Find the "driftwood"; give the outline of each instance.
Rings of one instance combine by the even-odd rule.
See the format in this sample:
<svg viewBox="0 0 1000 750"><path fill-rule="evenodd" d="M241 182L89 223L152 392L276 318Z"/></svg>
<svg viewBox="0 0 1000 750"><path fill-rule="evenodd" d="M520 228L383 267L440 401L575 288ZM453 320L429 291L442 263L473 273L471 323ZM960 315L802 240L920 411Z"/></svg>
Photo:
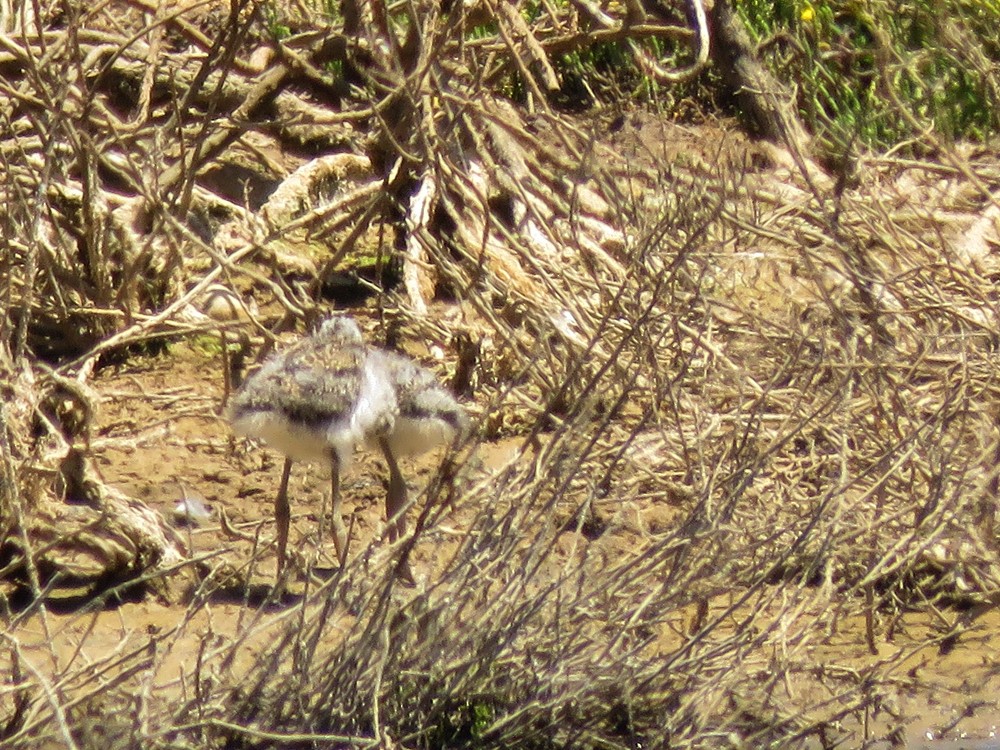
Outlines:
<svg viewBox="0 0 1000 750"><path fill-rule="evenodd" d="M11 543L14 560L11 565L29 585L36 574L39 586L90 583L97 584L118 583L142 576L154 582L156 572L173 570L188 557L181 539L157 511L94 478L84 454L73 448L62 462L59 486L66 493L59 497L43 496L26 516L23 531L12 535ZM21 542L26 539L30 543L22 549Z"/></svg>
<svg viewBox="0 0 1000 750"><path fill-rule="evenodd" d="M87 437L94 409L86 387L51 373L39 379L27 368L15 376L5 367L6 380L18 394L2 413L6 433L1 457L8 480L20 474L20 482L3 481L0 499L0 580L38 595L57 587L89 585L100 588L142 577L164 595L169 588L154 575L175 568L188 556L182 541L159 514L139 501L102 482L91 469L84 449L69 447L67 441ZM36 453L47 446L62 456L57 473L46 471ZM29 445L27 435L40 435ZM13 592L9 584L4 593Z"/></svg>

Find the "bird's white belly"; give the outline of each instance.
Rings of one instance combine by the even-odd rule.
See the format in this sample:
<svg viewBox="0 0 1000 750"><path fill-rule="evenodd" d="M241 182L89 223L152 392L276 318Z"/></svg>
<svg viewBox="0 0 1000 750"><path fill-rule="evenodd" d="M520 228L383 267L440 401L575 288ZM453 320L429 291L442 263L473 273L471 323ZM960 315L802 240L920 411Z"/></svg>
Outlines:
<svg viewBox="0 0 1000 750"><path fill-rule="evenodd" d="M449 442L454 436L454 430L452 426L442 419L425 417L416 419L400 416L396 417L394 426L388 437L390 447L394 455L405 455L422 453Z"/></svg>
<svg viewBox="0 0 1000 750"><path fill-rule="evenodd" d="M280 413L274 412L257 412L243 417L232 424L235 430L244 435L262 440L268 445L295 461L329 462L332 450L336 450L342 466L349 460L358 436L354 435L351 430L335 427L327 430L315 429L290 420Z"/></svg>

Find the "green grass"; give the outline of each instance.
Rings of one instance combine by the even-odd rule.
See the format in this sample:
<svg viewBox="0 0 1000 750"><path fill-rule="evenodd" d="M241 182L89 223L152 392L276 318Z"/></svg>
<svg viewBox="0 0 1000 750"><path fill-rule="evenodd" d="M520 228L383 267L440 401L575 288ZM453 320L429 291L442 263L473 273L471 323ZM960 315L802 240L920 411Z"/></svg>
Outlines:
<svg viewBox="0 0 1000 750"><path fill-rule="evenodd" d="M736 7L753 35L764 44L766 62L796 87L801 114L812 131L835 147L857 138L871 147L886 148L918 136L926 126L945 139L985 139L1000 130L997 95L1000 83L994 64L1000 50L996 29L1000 19L1000 3L995 0L796 0L737 0ZM899 100L919 122L920 129L899 114L894 98Z"/></svg>

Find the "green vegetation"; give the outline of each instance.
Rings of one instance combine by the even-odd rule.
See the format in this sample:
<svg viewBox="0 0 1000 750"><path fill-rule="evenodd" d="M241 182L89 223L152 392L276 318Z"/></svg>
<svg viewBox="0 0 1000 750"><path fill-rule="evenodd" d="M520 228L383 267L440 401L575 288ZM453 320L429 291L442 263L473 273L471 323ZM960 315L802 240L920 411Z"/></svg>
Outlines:
<svg viewBox="0 0 1000 750"><path fill-rule="evenodd" d="M579 106L600 102L607 105L625 101L674 113L682 117L681 104L687 101L696 101L700 110L716 110L716 72L710 67L690 80L667 85L660 83L641 69L628 45L615 42L602 42L588 48L564 54L552 60L563 84L558 97L559 102ZM691 64L689 47L654 38L648 38L636 42L647 55L668 70L680 70Z"/></svg>
<svg viewBox="0 0 1000 750"><path fill-rule="evenodd" d="M855 138L872 147L885 148L920 137L927 128L950 140L963 138L983 140L1000 129L1000 82L995 62L998 51L997 24L1000 20L1000 4L993 0L870 0L864 3L853 0L735 0L738 11L760 43L765 61L797 90L800 112L808 126L832 145L844 145ZM900 104L911 116L899 116Z"/></svg>
<svg viewBox="0 0 1000 750"><path fill-rule="evenodd" d="M266 28L271 37L276 41L280 41L291 36L293 29L288 25L284 16L279 10L275 3L267 3L263 7L266 23Z"/></svg>

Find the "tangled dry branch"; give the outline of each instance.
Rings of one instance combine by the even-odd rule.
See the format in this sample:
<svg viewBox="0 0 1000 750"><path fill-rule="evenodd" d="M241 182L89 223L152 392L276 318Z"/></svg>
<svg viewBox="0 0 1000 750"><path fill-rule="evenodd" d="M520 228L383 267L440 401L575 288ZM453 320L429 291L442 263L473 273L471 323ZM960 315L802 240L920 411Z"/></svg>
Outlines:
<svg viewBox="0 0 1000 750"><path fill-rule="evenodd" d="M431 483L414 536L391 548L376 544L284 613L244 615L252 622L232 640L201 639L196 660L157 699L152 683L191 621L211 603L217 580L202 580L177 627L83 666L79 650L56 683L39 670L18 627L36 611L9 614L3 657L13 679L0 697L0 735L13 749L46 743L160 746L314 744L427 746L698 747L727 736L749 746L856 740L880 711L884 736L892 738L905 718L889 709L905 653L859 671L817 665L816 653L851 619L864 619L867 646L875 650L909 606L970 608L922 645L952 639L997 601L996 264L998 165L994 157L953 149L953 166L872 158L859 164L860 184L833 188L805 169L776 167L743 141L714 143L675 126L651 142L637 113L620 139L602 118L564 117L545 104L558 72L551 55L594 40L692 37L681 25L649 22L642 3L627 2L622 23L591 2L548 7L535 19L484 2L497 26L488 37L472 39L480 7L346 2L340 22L274 42L248 2L204 24L133 0L117 16L0 14L7 30L0 59L3 217L0 436L0 562L42 595L58 569L96 578L107 570L169 569L185 551L170 531L131 499L109 494L83 463L54 467L90 439L93 369L134 347L219 327L204 313L213 295L253 322L310 315L331 274L389 246L402 260L401 289L393 299L408 330L472 353L460 382L482 413L480 437L520 436L510 461L493 471L462 460ZM431 584L417 592L400 589L389 563L419 544L428 550ZM527 104L519 108L486 89L510 71L519 71ZM127 693L133 710L98 723L104 704ZM788 711L790 686L809 685L795 711ZM453 313L421 316L443 297ZM88 501L66 514L63 498Z"/></svg>

